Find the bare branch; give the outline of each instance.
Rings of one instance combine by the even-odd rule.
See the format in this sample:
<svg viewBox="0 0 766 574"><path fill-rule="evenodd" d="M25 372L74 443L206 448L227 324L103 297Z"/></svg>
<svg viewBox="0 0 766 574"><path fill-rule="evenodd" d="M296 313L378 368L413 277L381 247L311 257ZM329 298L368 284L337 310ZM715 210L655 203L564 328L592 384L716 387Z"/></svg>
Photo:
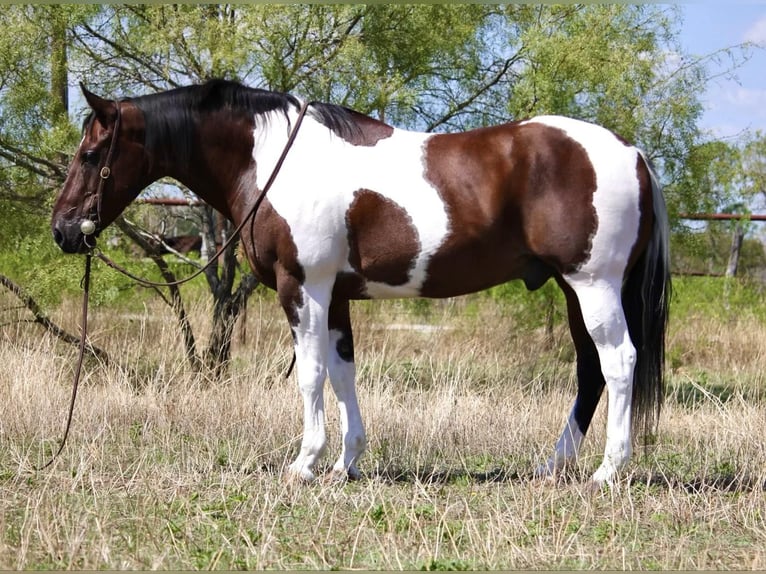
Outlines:
<svg viewBox="0 0 766 574"><path fill-rule="evenodd" d="M49 332L61 340L75 346L80 346L80 338L70 334L51 320L41 309L35 300L20 286L4 275L0 274L0 283L16 296L33 315L35 323L39 324ZM93 356L106 365L110 364L110 360L108 354L100 348L94 345L90 341L86 341L85 349Z"/></svg>
<svg viewBox="0 0 766 574"><path fill-rule="evenodd" d="M0 142L0 157L4 158L13 164L39 176L47 178L62 184L66 176L66 167L34 155L2 139Z"/></svg>
<svg viewBox="0 0 766 574"><path fill-rule="evenodd" d="M467 108L473 103L482 95L500 82L514 63L519 59L520 55L517 53L512 57L505 60L496 73L485 82L475 89L474 92L460 102L452 106L450 110L440 118L432 121L426 126L425 131L429 132L446 123Z"/></svg>
<svg viewBox="0 0 766 574"><path fill-rule="evenodd" d="M168 289L170 294L170 300L163 296L162 297L175 313L184 338L184 347L187 358L195 370L199 370L201 365L196 349L196 344L191 324L182 299L178 285L170 285ZM166 282L171 283L175 281L176 277L160 254L153 248L151 243L130 223L123 217L119 217L116 221L116 225L146 253L158 267L163 278Z"/></svg>

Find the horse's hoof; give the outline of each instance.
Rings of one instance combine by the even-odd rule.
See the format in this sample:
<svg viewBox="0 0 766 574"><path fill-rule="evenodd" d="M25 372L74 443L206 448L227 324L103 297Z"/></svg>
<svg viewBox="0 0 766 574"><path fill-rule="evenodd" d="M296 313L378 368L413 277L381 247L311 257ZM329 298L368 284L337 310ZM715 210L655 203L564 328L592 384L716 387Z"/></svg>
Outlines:
<svg viewBox="0 0 766 574"><path fill-rule="evenodd" d="M328 476L328 481L336 483L361 480L362 476L359 470L354 466L352 466L347 469L342 467L333 468L333 469Z"/></svg>
<svg viewBox="0 0 766 574"><path fill-rule="evenodd" d="M600 494L609 490L610 486L609 483L596 481L592 478L585 482L582 488L582 493L587 496L595 496Z"/></svg>
<svg viewBox="0 0 766 574"><path fill-rule="evenodd" d="M562 469L556 465L552 459L549 459L546 463L538 466L533 473L533 481L553 481L557 479Z"/></svg>
<svg viewBox="0 0 766 574"><path fill-rule="evenodd" d="M599 490L603 487L613 487L615 478L618 476L618 471L613 465L607 465L602 463L593 475L589 482L594 484Z"/></svg>
<svg viewBox="0 0 766 574"><path fill-rule="evenodd" d="M315 474L309 469L305 467L297 467L292 464L284 475L284 482L288 484L310 484L316 480Z"/></svg>

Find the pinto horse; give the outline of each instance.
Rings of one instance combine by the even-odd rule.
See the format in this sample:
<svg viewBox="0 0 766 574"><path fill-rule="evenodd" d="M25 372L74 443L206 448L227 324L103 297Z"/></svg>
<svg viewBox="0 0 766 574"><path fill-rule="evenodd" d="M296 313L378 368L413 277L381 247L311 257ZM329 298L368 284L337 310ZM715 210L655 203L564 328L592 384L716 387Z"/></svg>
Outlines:
<svg viewBox="0 0 766 574"><path fill-rule="evenodd" d="M285 162L241 238L252 269L259 280L276 291L294 336L298 383L305 410L301 451L287 472L306 480L314 479L313 468L326 446L323 388L328 375L338 401L343 442L333 473L358 478L357 463L365 448L366 437L356 395L354 350L348 302L355 299L417 297L445 298L474 292L518 278L532 291L553 277L565 294L570 329L577 355L577 396L552 456L535 473L550 477L576 457L605 386L609 394L604 459L592 478L597 484L612 483L631 456L633 426L654 424L663 398L664 349L670 287L667 212L657 179L643 153L604 128L570 118L547 116L454 134L419 133L398 129L347 108L324 103L305 103L291 95L250 88L230 81L216 81L114 102L82 90L92 112L84 124L84 135L53 208L52 229L56 243L67 253L88 252L99 232L111 223L146 186L162 177L173 177L238 225L245 218L281 159ZM303 121L287 154L284 148L297 121Z"/></svg>

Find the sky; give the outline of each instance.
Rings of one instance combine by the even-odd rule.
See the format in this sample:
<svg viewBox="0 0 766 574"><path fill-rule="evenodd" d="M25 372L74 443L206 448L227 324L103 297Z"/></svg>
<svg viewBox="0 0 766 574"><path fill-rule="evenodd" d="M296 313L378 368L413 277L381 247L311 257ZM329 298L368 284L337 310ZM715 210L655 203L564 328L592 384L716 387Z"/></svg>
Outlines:
<svg viewBox="0 0 766 574"><path fill-rule="evenodd" d="M706 93L701 98L706 108L701 123L702 128L710 131L718 138L736 138L744 130L760 130L766 135L766 0L759 2L732 2L728 1L691 3L681 5L683 20L681 27L680 41L685 52L690 55L707 55L724 48L752 41L761 47L748 50L750 60L734 71L734 76L724 75L711 82ZM709 71L722 72L731 65L731 60L723 59L719 62L710 64Z"/></svg>

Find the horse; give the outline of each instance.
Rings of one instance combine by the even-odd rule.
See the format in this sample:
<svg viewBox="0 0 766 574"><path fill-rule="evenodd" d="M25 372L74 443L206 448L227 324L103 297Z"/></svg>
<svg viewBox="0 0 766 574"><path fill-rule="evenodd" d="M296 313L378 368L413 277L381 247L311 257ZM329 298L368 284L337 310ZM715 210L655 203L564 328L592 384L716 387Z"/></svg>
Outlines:
<svg viewBox="0 0 766 574"><path fill-rule="evenodd" d="M475 292L519 278L533 291L552 278L564 292L570 331L576 354L577 393L552 455L532 471L536 477L553 477L575 460L605 387L608 394L605 455L591 478L597 485L613 484L631 457L633 432L654 427L663 399L664 350L670 292L668 215L658 179L644 153L605 128L576 119L549 115L456 133L420 133L397 128L343 106L303 100L295 95L253 88L228 80L213 81L114 101L80 88L91 111L83 125L83 136L54 204L51 223L54 240L65 253L84 253L93 248L97 237L147 185L163 177L173 177L237 225L249 215L258 194L271 185L240 239L257 280L275 290L293 335L298 387L303 400L304 420L300 451L285 473L308 482L316 478L314 467L326 449L323 389L328 376L339 406L342 448L330 474L359 479L358 462L367 444L355 388L355 362L349 301L374 298L447 298Z"/></svg>

